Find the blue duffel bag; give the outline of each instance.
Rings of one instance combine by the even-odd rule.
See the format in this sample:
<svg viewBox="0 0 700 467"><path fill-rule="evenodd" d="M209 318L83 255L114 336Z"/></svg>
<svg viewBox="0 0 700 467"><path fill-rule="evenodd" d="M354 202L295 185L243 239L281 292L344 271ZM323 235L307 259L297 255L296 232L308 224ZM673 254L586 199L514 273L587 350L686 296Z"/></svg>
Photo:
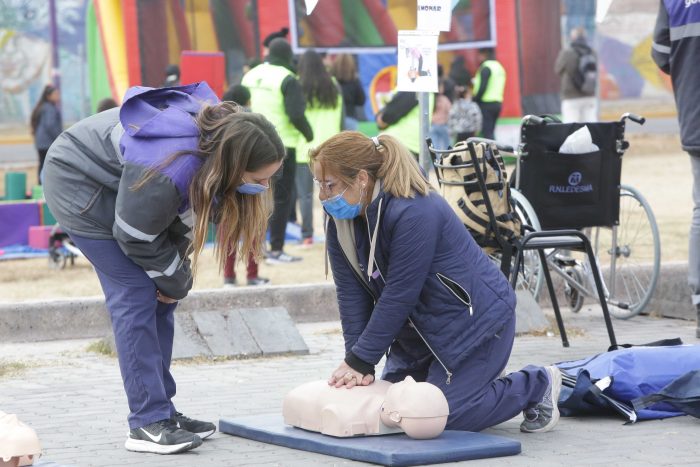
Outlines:
<svg viewBox="0 0 700 467"><path fill-rule="evenodd" d="M690 345L666 345L639 346L610 351L587 358L557 364L563 374L563 385L559 400L559 408L562 416L573 416L617 413L625 417L628 422L640 420L665 418L688 414L696 416L700 415L700 378L698 374L700 367L700 346Z"/></svg>

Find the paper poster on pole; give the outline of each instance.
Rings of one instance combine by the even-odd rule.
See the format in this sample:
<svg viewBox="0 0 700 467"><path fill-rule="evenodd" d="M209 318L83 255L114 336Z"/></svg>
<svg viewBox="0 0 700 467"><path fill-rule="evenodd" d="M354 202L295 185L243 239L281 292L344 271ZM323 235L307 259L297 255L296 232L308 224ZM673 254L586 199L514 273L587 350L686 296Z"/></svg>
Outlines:
<svg viewBox="0 0 700 467"><path fill-rule="evenodd" d="M306 13L307 15L311 15L319 0L305 0L306 9Z"/></svg>
<svg viewBox="0 0 700 467"><path fill-rule="evenodd" d="M397 87L398 91L421 92L438 92L437 61L438 32L403 30L398 32Z"/></svg>
<svg viewBox="0 0 700 467"><path fill-rule="evenodd" d="M452 6L452 0L417 0L417 25L416 29L420 30L441 31L450 31L451 26Z"/></svg>

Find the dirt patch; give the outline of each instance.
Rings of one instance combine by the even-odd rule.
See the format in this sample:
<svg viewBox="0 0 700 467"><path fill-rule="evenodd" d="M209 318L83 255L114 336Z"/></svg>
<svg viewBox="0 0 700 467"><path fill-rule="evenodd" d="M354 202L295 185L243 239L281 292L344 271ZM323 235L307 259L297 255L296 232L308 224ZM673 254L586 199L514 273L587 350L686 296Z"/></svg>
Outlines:
<svg viewBox="0 0 700 467"><path fill-rule="evenodd" d="M630 135L631 147L623 159L622 183L632 185L641 191L653 208L659 226L662 248L662 261L688 260L688 232L692 207L691 197L692 179L688 155L662 137L653 137ZM78 258L75 265L62 270L49 269L48 259L0 261L0 302L8 302L65 297L98 296L102 294L96 274L85 258ZM318 283L333 279L329 275L327 279L324 271L324 244L318 243L307 249L297 244L288 243L284 248L288 253L302 257L304 261L283 265L260 265L259 276L269 278L274 285ZM194 288L199 290L223 287L223 279L210 249L203 254ZM315 232L323 232L321 210L316 202ZM238 263L236 270L239 284L244 284L246 277L245 265ZM4 182L4 175L0 169L0 183Z"/></svg>

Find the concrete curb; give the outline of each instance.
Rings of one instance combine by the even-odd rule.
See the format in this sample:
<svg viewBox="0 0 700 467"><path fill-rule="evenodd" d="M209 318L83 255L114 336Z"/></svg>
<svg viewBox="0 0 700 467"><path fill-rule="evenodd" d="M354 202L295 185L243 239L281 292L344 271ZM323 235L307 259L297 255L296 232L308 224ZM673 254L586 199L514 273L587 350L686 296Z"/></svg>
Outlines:
<svg viewBox="0 0 700 467"><path fill-rule="evenodd" d="M102 296L89 298L61 299L46 301L35 301L11 304L0 304L0 342L32 342L49 340L104 337L111 333L111 326ZM335 287L332 283L316 284L203 290L192 292L178 307L178 313L284 306L295 323L318 322L339 319ZM650 304L649 313L656 316L694 320L698 317L691 303L687 279L687 262L662 263L655 296ZM543 289L540 305L548 306L547 289Z"/></svg>
<svg viewBox="0 0 700 467"><path fill-rule="evenodd" d="M28 342L63 339L92 338L101 338L111 334L111 326L103 297L88 297L90 298L60 299L45 301L31 301L9 304L0 304L0 342ZM276 306L284 306L295 323L328 321L338 319L338 310L334 284L324 283L303 285L258 287L242 287L234 289L222 289L194 291L178 305L177 313L189 313L197 311L211 311L247 308L268 308Z"/></svg>
<svg viewBox="0 0 700 467"><path fill-rule="evenodd" d="M661 264L659 276L655 292L644 313L654 316L689 320L693 321L697 319L697 314L691 302L690 291L687 281L688 271L688 262L668 262ZM561 291L563 287L563 280L554 273L552 277L554 286L557 291L557 299L562 310L566 311L569 307L563 302ZM551 307L547 286L543 283L539 296L539 304L544 307ZM593 299L586 298L586 303L593 303Z"/></svg>

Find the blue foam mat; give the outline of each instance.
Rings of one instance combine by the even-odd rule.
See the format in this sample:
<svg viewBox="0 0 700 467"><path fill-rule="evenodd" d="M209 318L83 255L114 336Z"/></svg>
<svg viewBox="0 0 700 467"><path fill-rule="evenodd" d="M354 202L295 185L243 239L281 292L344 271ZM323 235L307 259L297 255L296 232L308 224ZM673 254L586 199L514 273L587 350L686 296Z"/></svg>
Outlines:
<svg viewBox="0 0 700 467"><path fill-rule="evenodd" d="M284 424L280 414L268 414L226 419L222 418L219 422L219 431L233 435L257 441L344 458L390 466L409 466L450 462L515 455L521 452L520 442L504 437L463 431L445 431L440 437L430 440L414 440L403 434L347 438L337 438L292 427Z"/></svg>

